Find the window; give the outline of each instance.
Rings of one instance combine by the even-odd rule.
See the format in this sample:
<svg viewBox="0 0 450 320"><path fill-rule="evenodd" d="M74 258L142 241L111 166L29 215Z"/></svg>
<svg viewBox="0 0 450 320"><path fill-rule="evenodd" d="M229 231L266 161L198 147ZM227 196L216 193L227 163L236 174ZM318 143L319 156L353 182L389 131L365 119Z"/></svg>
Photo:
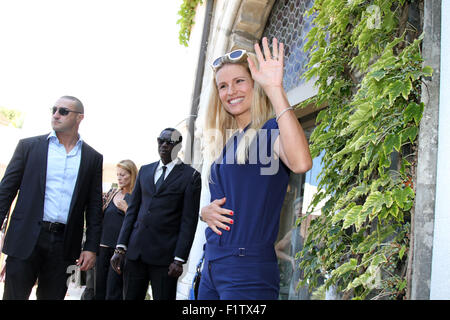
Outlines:
<svg viewBox="0 0 450 320"><path fill-rule="evenodd" d="M301 226L296 224L297 219L306 212L307 206L310 202L314 193L317 189L317 177L321 169L321 158L319 157L313 160L313 168L305 174L291 174L285 199L281 213L279 234L275 248L277 253L280 272L280 299L299 300L305 300L312 299L307 287L296 287L301 276L301 271L298 267L299 262L296 258L296 254L301 250L306 236L309 222L315 215L311 215ZM311 8L314 0L279 0L275 2L263 33L269 39L275 37L285 45L285 65L283 85L289 96L292 91L297 93L289 99L291 104L296 104L309 97L313 96L315 92L312 85L306 83L300 76L306 71L309 57L307 52L303 52L303 47L307 40L306 35L311 30L313 17L304 17L305 12ZM300 121L308 139L315 126L316 111L312 109L308 112L303 112L299 120Z"/></svg>

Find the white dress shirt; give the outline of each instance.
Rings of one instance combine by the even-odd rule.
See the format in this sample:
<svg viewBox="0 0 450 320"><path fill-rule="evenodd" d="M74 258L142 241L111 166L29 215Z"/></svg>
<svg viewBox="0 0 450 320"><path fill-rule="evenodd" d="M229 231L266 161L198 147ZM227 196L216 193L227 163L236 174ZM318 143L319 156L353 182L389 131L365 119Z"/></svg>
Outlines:
<svg viewBox="0 0 450 320"><path fill-rule="evenodd" d="M46 180L44 204L44 212L43 221L56 222L66 224L70 208L71 201L78 175L81 159L81 150L82 140L80 137L73 149L68 153L63 145L59 141L54 131L52 131L47 138L49 140L47 161Z"/></svg>
<svg viewBox="0 0 450 320"><path fill-rule="evenodd" d="M176 158L176 159L169 163L165 165L167 169L166 168L165 175L164 180L165 180L175 166L176 165L180 163L182 161L178 158ZM157 168L155 172L154 178L154 182L156 185L156 183L160 177L163 171L163 168L162 168L164 165L160 160Z"/></svg>

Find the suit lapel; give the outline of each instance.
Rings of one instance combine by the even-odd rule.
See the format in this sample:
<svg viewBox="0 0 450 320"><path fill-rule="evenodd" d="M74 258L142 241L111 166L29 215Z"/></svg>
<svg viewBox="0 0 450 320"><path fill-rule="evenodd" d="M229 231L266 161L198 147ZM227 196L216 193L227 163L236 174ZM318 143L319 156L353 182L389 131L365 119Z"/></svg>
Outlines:
<svg viewBox="0 0 450 320"><path fill-rule="evenodd" d="M39 140L38 148L37 157L38 155L37 163L39 168L43 168L45 170L40 170L40 181L39 185L42 196L45 196L46 177L47 173L48 148L49 143L49 139L47 139L48 135L44 136L42 136L40 142Z"/></svg>
<svg viewBox="0 0 450 320"><path fill-rule="evenodd" d="M159 162L156 162L152 164L153 165L149 168L150 178L149 176L150 182L150 186L152 194L153 192L154 194L156 190L155 183L155 176L156 170L158 166Z"/></svg>

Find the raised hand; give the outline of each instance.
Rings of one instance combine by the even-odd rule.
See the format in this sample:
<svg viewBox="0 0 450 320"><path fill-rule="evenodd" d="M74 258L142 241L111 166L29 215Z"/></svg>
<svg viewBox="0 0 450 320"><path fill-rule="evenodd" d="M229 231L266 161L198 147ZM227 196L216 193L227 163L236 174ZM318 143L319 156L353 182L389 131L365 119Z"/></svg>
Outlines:
<svg viewBox="0 0 450 320"><path fill-rule="evenodd" d="M248 59L249 66L253 79L266 91L271 88L282 87L284 59L284 47L283 43L278 43L277 39L273 37L272 44L272 52L271 54L267 39L265 36L262 40L263 52L257 42L254 46L257 59L259 64L259 69L249 57Z"/></svg>

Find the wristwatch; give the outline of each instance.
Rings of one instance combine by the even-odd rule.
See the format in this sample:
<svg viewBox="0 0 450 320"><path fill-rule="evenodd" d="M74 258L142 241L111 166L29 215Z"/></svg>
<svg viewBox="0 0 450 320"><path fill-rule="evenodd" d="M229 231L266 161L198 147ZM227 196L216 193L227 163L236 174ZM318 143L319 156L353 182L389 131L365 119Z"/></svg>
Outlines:
<svg viewBox="0 0 450 320"><path fill-rule="evenodd" d="M125 254L126 252L123 248L119 247L115 249L114 252L114 253L121 254Z"/></svg>

